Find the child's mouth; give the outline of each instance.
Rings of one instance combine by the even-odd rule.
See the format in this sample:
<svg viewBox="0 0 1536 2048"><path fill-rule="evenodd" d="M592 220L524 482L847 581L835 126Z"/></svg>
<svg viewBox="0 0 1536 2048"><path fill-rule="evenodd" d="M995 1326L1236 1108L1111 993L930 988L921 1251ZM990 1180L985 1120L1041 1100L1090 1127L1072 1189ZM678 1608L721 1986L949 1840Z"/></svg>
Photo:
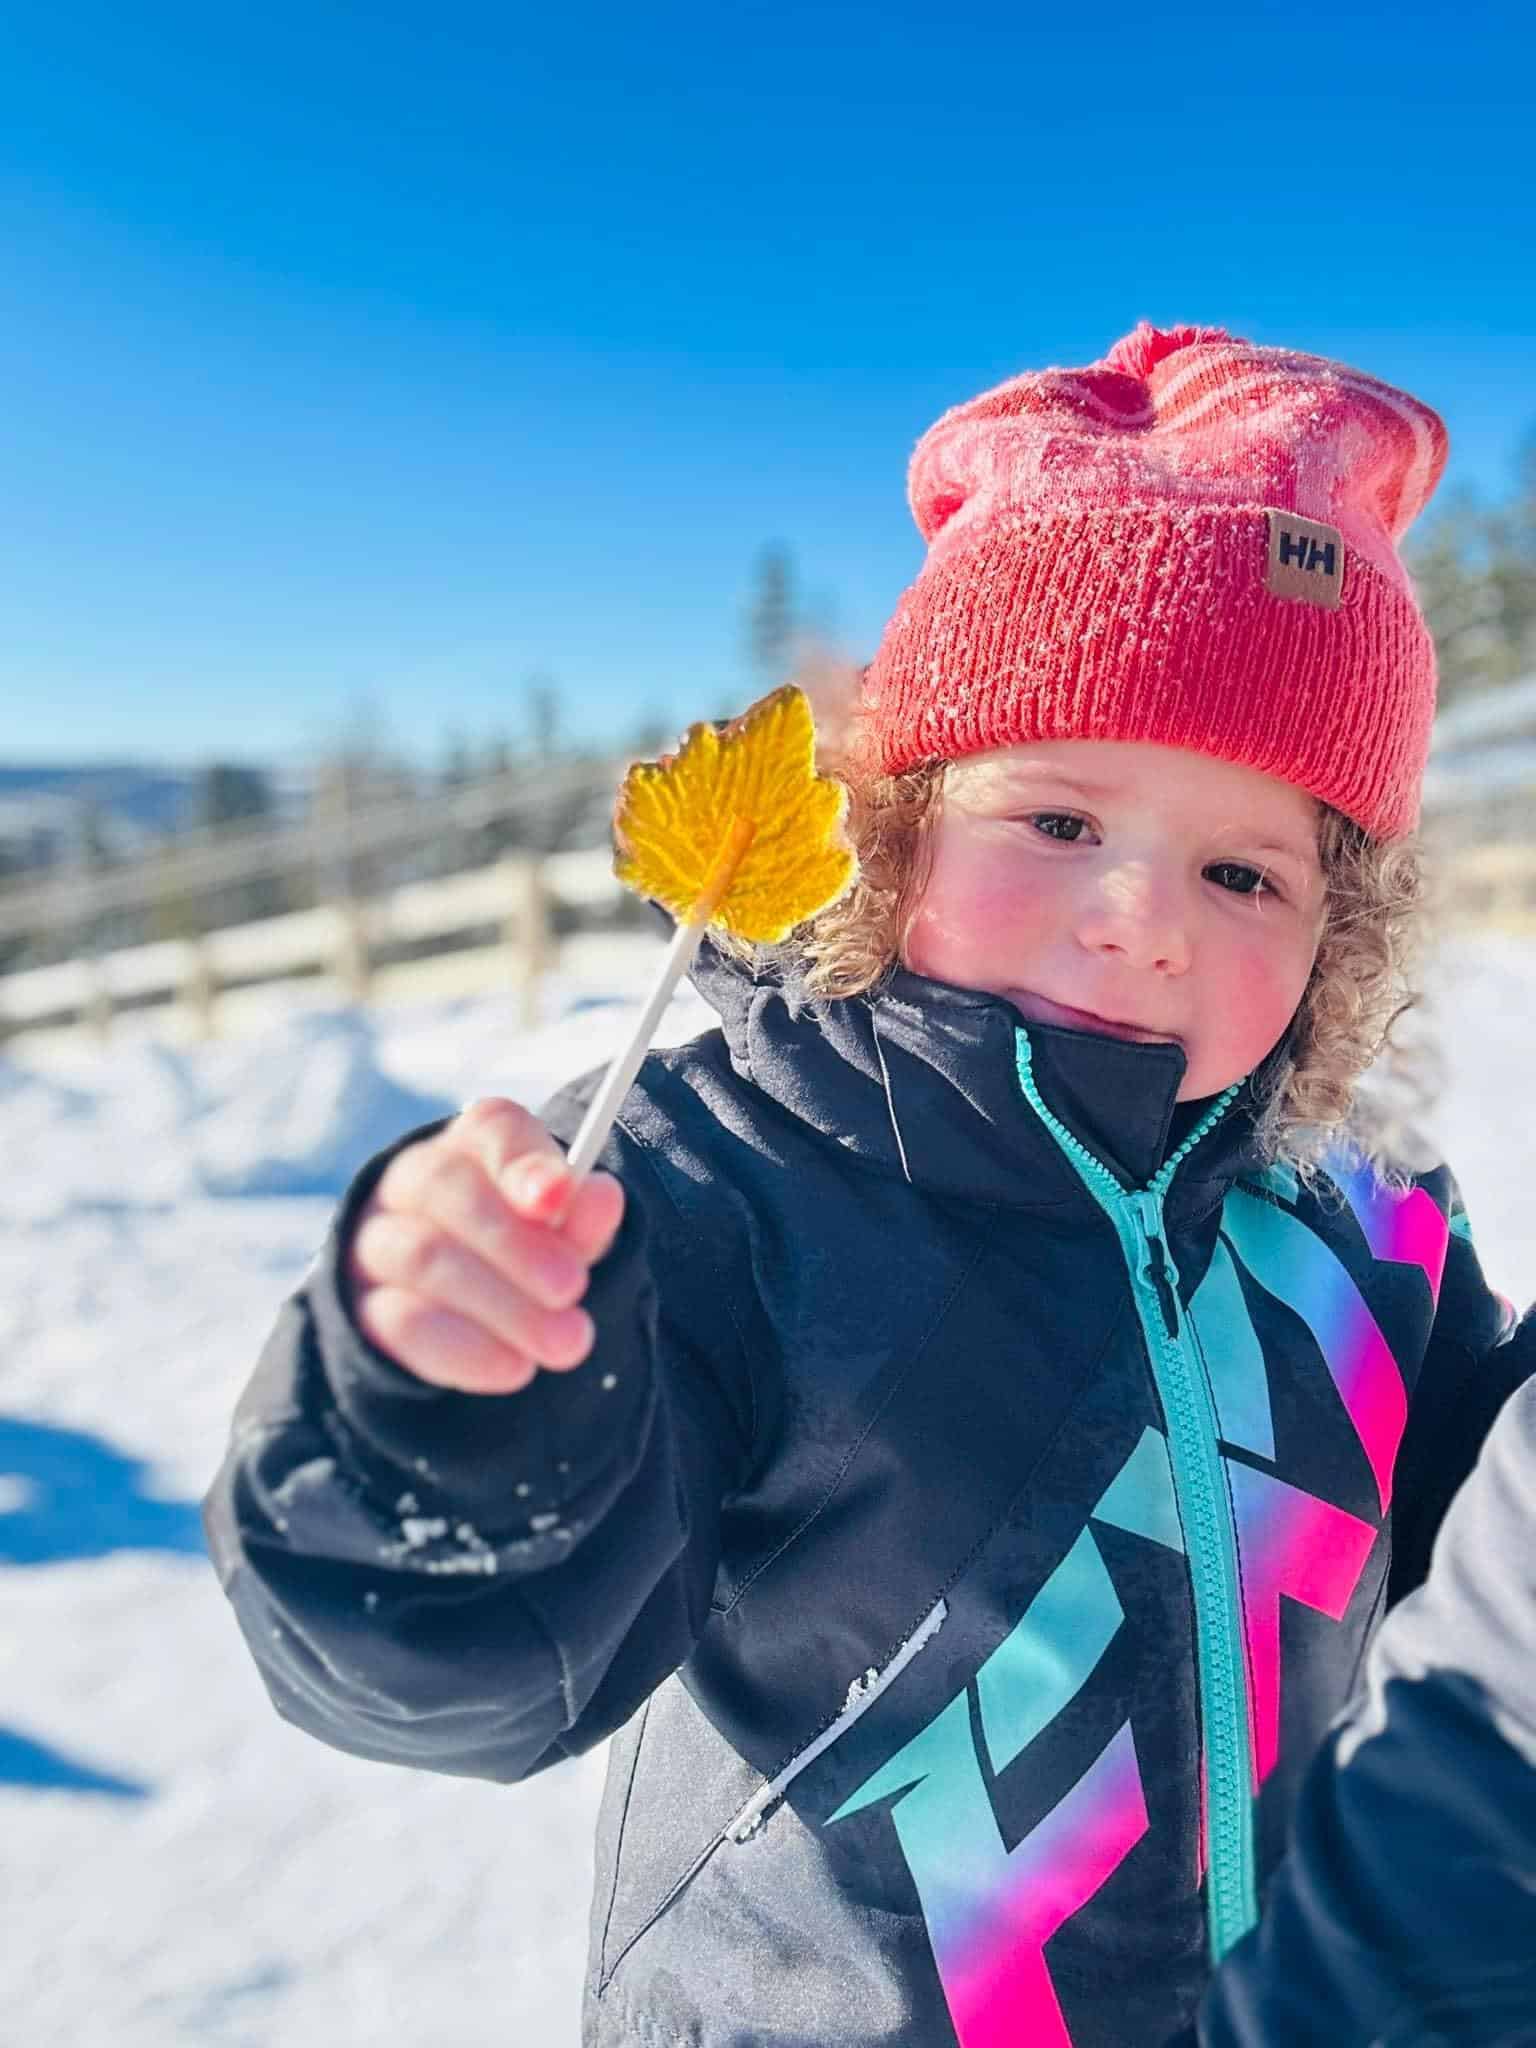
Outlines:
<svg viewBox="0 0 1536 2048"><path fill-rule="evenodd" d="M1036 994L1021 993L1012 998L1027 1020L1144 1043L1178 1043L1176 1036L1170 1032L1153 1030L1060 1003Z"/></svg>

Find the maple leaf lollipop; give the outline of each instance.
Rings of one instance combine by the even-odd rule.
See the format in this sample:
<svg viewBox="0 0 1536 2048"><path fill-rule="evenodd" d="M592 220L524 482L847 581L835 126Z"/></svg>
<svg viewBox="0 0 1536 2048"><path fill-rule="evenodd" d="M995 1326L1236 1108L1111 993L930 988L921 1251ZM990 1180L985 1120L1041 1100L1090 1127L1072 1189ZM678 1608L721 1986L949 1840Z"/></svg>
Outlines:
<svg viewBox="0 0 1536 2048"><path fill-rule="evenodd" d="M858 864L842 830L846 798L841 785L814 770L814 719L801 689L789 684L761 699L721 732L708 723L692 726L677 754L630 769L615 808L616 874L624 884L673 912L678 928L630 1040L613 1061L572 1145L568 1164L578 1176L589 1171L636 1074L667 1003L711 923L742 940L772 944L843 895L854 879Z"/></svg>

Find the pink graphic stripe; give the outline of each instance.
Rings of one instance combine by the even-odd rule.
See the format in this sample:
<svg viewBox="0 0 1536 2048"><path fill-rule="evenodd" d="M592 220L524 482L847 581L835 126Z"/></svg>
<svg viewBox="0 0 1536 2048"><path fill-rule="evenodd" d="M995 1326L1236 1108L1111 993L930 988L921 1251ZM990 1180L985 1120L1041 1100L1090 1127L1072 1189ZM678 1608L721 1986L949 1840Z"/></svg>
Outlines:
<svg viewBox="0 0 1536 2048"><path fill-rule="evenodd" d="M1368 1166L1362 1164L1337 1180L1376 1259L1419 1266L1425 1273L1434 1302L1438 1304L1449 1240L1449 1223L1427 1192L1420 1186L1401 1193L1384 1186Z"/></svg>
<svg viewBox="0 0 1536 2048"><path fill-rule="evenodd" d="M1371 1467L1383 1512L1390 1503L1394 1463L1407 1419L1407 1397L1400 1369L1366 1301L1348 1270L1321 1238L1288 1212L1257 1201L1244 1201L1229 1212L1228 1234L1245 1266L1265 1289L1292 1308L1312 1330Z"/></svg>
<svg viewBox="0 0 1536 2048"><path fill-rule="evenodd" d="M1045 1964L1043 1944L1093 1896L1141 1838L1149 1824L1130 1723L1124 1725L1088 1771L1008 1858L1006 1882L981 1907L967 1930L948 1929L936 1954L960 2048L1071 2048L1071 2039Z"/></svg>
<svg viewBox="0 0 1536 2048"><path fill-rule="evenodd" d="M1337 1621L1343 1618L1378 1533L1368 1524L1265 1473L1228 1460L1241 1557L1245 1633L1251 1677L1255 1790L1273 1769L1278 1754L1281 1687L1280 1658L1280 1596L1284 1594Z"/></svg>
<svg viewBox="0 0 1536 2048"><path fill-rule="evenodd" d="M1391 1502L1395 1460L1407 1419L1406 1393L1397 1362L1365 1303L1348 1283L1353 1299L1337 1302L1336 1340L1324 1343L1325 1352L1372 1469L1383 1515Z"/></svg>

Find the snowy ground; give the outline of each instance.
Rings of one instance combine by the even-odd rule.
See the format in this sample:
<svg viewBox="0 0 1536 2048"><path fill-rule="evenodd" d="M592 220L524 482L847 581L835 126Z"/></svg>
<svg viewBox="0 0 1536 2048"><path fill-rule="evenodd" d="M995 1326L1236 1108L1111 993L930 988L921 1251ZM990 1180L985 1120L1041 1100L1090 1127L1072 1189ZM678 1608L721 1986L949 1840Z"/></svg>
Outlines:
<svg viewBox="0 0 1536 2048"><path fill-rule="evenodd" d="M363 1013L310 1009L202 1051L151 1043L0 1060L0 1798L0 2036L34 2048L575 2048L597 1758L514 1791L421 1777L340 1757L290 1730L271 1713L203 1556L195 1505L221 1452L230 1409L281 1298L302 1275L343 1182L367 1155L408 1125L484 1092L532 1100L605 1056L631 1012L632 964L600 1001L552 988L545 1027L518 1034L509 1004L484 999ZM1536 948L1493 941L1461 944L1440 966L1441 1024L1452 1075L1438 1125L1463 1182L1490 1278L1522 1304L1536 1291L1536 1116L1527 1112ZM683 1037L707 1019L692 995L673 1005L665 1036Z"/></svg>

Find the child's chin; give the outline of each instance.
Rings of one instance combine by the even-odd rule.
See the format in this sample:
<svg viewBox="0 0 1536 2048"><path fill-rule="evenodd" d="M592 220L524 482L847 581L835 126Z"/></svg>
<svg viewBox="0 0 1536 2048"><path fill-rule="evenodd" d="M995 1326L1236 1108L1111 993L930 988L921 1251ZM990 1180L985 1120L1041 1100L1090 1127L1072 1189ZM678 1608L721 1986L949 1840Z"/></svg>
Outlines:
<svg viewBox="0 0 1536 2048"><path fill-rule="evenodd" d="M1189 1063L1175 1099L1180 1103L1214 1098L1234 1083L1245 1078L1244 1074L1233 1074L1223 1069L1214 1071L1204 1069L1197 1058L1189 1058Z"/></svg>

